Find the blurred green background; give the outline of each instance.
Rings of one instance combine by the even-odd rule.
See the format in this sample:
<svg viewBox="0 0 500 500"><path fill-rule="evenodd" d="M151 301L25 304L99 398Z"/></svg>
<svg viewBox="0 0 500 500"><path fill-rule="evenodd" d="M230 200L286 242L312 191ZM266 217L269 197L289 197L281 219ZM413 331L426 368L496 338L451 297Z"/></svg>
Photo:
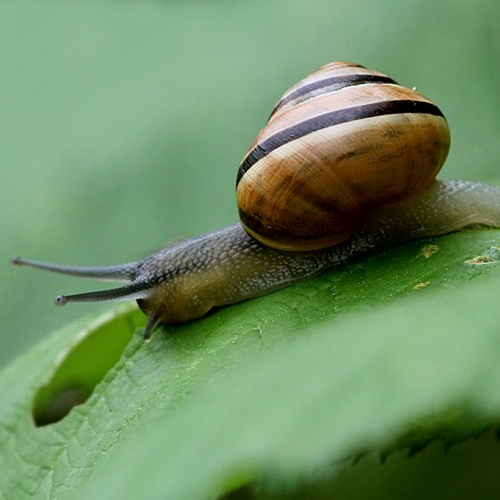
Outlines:
<svg viewBox="0 0 500 500"><path fill-rule="evenodd" d="M453 147L441 178L500 179L500 3L486 0L336 0L255 0L251 2L167 0L152 2L21 2L0 4L1 235L0 366L56 328L83 314L94 315L111 305L70 305L60 311L51 305L57 293L73 293L101 287L97 284L9 266L9 257L14 254L64 263L102 265L138 259L172 240L201 233L235 221L234 185L237 165L282 92L317 67L333 60L355 61L391 75L400 83L416 87L439 104L451 124Z"/></svg>

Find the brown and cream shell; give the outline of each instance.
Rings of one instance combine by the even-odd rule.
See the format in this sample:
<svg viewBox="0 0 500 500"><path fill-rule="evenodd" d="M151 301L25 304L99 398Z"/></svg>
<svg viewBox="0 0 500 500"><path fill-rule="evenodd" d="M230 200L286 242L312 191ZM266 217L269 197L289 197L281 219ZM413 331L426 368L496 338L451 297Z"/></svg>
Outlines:
<svg viewBox="0 0 500 500"><path fill-rule="evenodd" d="M410 198L422 192L432 184L449 151L450 135L447 122L439 108L416 90L400 86L388 76L356 64L336 62L324 66L289 89L276 105L267 123L250 147L240 166L237 181L237 202L241 221L247 232L267 245L284 250L304 250L324 248L348 239L366 214L381 206Z"/></svg>

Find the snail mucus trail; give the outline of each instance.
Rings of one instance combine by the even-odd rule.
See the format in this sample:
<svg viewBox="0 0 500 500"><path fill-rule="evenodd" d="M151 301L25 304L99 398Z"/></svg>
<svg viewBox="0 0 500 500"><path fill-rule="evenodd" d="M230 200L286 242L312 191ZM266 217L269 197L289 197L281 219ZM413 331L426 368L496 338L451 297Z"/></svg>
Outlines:
<svg viewBox="0 0 500 500"><path fill-rule="evenodd" d="M211 309L265 294L320 273L351 258L415 238L448 233L471 225L500 226L500 189L480 182L434 180L449 151L450 137L446 119L434 103L415 90L402 87L386 75L352 63L332 63L322 67L289 89L275 107L266 125L249 149L241 164L237 180L237 199L241 222L176 244L139 261L109 267L83 267L59 265L13 257L12 262L69 275L128 283L118 288L58 297L55 303L136 300L148 319L144 336L147 341L158 324L178 323L201 317Z"/></svg>

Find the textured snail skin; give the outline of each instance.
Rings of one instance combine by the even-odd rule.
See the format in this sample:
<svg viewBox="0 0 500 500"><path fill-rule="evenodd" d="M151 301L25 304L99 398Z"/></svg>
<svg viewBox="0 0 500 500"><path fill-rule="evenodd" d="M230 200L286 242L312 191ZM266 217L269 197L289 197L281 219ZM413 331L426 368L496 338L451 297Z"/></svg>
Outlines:
<svg viewBox="0 0 500 500"><path fill-rule="evenodd" d="M500 188L477 182L455 181L436 181L426 192L412 199L383 207L369 214L349 240L332 247L316 251L288 252L267 247L247 234L239 223L184 241L162 250L141 261L121 265L98 268L84 268L43 263L14 257L12 263L29 265L65 274L117 281L131 281L127 285L115 289L58 297L57 302L61 305L67 302L136 300L149 319L144 338L148 339L155 326L160 322L166 324L177 323L201 317L214 307L226 305L269 293L322 272L351 259L417 238L448 233L473 225L500 227Z"/></svg>
<svg viewBox="0 0 500 500"><path fill-rule="evenodd" d="M156 316L162 323L175 323L202 316L215 306L222 306L265 294L315 275L358 256L416 238L447 233L475 224L490 226L500 226L500 188L477 182L448 181L436 182L423 194L410 200L384 207L371 214L348 241L324 250L301 252L290 252L273 249L260 243L246 233L238 223L174 246L153 255L137 265L136 281L149 284L146 296L138 301L141 308L149 317Z"/></svg>

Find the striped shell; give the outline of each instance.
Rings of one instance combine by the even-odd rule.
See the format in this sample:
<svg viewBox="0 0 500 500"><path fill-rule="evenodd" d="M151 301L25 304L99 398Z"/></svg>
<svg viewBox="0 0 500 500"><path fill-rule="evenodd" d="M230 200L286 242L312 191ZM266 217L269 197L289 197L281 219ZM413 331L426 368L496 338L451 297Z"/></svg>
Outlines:
<svg viewBox="0 0 500 500"><path fill-rule="evenodd" d="M347 239L367 213L381 206L412 197L429 187L446 159L450 143L449 129L445 118L436 105L418 92L399 85L386 75L355 64L339 62L326 65L288 90L276 105L266 125L250 147L240 166L237 181L237 200L241 222L249 233L267 245L286 250L307 250L328 247Z"/></svg>

